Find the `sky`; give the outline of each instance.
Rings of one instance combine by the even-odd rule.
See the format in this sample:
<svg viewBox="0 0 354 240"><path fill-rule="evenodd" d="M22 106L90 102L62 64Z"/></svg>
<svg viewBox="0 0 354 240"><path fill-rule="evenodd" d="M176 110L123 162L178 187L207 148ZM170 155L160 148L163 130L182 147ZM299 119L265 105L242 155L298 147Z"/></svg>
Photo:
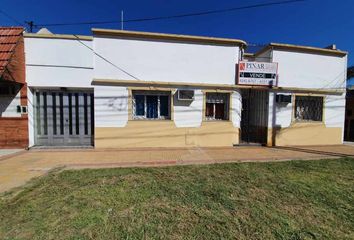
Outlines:
<svg viewBox="0 0 354 240"><path fill-rule="evenodd" d="M339 49L349 52L348 66L354 65L354 40L354 0L305 0L307 1L281 5L271 6L214 14L173 19L130 23L124 23L124 30L144 31L165 33L184 34L242 39L251 44L266 44L270 42L284 43L320 47L325 47L331 44L336 44ZM124 20L140 18L166 16L245 6L263 3L275 2L279 0L198 0L83 0L0 0L0 26L13 26L26 21L32 21L36 24L40 24L97 21L120 21L122 10L124 10ZM115 29L121 29L120 23L97 25L55 26L47 27L51 32L62 34L74 34L91 35L91 27ZM13 18L6 17L3 12Z"/></svg>

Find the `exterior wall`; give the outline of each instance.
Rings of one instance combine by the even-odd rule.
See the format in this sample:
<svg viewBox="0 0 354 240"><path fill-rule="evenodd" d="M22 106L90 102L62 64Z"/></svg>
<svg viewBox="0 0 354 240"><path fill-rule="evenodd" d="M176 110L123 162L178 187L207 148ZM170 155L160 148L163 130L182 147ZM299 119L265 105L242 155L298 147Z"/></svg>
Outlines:
<svg viewBox="0 0 354 240"><path fill-rule="evenodd" d="M322 90L329 89L338 89L345 90L346 76L347 57L332 56L320 54L273 50L273 57L272 55L273 62L278 62L278 87L286 87L309 88Z"/></svg>
<svg viewBox="0 0 354 240"><path fill-rule="evenodd" d="M17 106L21 104L21 96L20 91L14 96L1 96L0 94L0 117L21 117L21 113L18 113L17 110Z"/></svg>
<svg viewBox="0 0 354 240"><path fill-rule="evenodd" d="M92 88L91 84L93 76L93 58L92 41L79 39L46 38L42 38L26 36L25 41L26 67L26 76L28 87L28 113L29 119L28 123L29 133L29 146L33 146L34 144L33 101L34 103L33 95L35 88L44 88L53 89L62 87L67 88Z"/></svg>
<svg viewBox="0 0 354 240"><path fill-rule="evenodd" d="M341 144L343 140L345 105L345 94L338 95L330 94L320 94L324 99L324 114L322 122L295 122L293 118L294 114L294 103L296 94L301 94L301 91L297 93L280 91L271 91L269 98L268 139L268 145L284 146L297 145L318 145ZM316 90L344 90L345 86L347 57L342 57L319 54L279 50L278 50L277 49L263 53L269 56L271 61L278 63L278 87L305 89L314 89L313 94L303 93L302 94L316 95ZM283 94L292 95L293 102L288 104L280 104L275 102L275 94ZM259 61L265 61L260 58Z"/></svg>
<svg viewBox="0 0 354 240"><path fill-rule="evenodd" d="M269 113L268 136L268 145L284 146L297 145L321 145L342 144L343 142L344 119L345 107L345 94L339 95L324 95L323 122L296 122L294 119L294 104L296 93L280 93L283 94L288 94L292 95L292 102L288 104L283 104L275 103L274 100L275 92L271 92L269 100Z"/></svg>
<svg viewBox="0 0 354 240"><path fill-rule="evenodd" d="M199 89L195 89L195 100L188 104L183 103L176 101L175 89L161 89L167 91L171 91L172 95L172 120L132 120L131 101L132 101L130 91L135 88L104 86L95 86L95 148L102 148L146 147L192 147L231 146L239 143L240 102L241 98L238 92L231 93L230 121L203 121L205 100L205 92Z"/></svg>
<svg viewBox="0 0 354 240"><path fill-rule="evenodd" d="M0 148L24 148L28 147L28 118L27 114L17 113L17 105L27 106L27 90L25 70L24 41L22 37L21 37L15 49L15 51L11 59L3 76L2 76L4 80L13 81L20 86L19 92L15 96L7 97L0 97L1 106L0 107Z"/></svg>
<svg viewBox="0 0 354 240"><path fill-rule="evenodd" d="M211 122L203 121L205 100L204 89L195 89L195 99L191 102L178 101L175 88L162 90L171 91L172 99L171 120L132 120L131 114L131 96L130 91L135 88L108 86L95 86L95 148L140 147L162 147L231 146L239 142L240 110L241 112L240 94L235 91L230 99L231 107L230 121L221 121ZM191 83L235 84L236 64L239 57L239 46L224 46L212 44L202 44L155 40L143 40L106 37L94 37L94 47L99 56L94 56L95 61L94 78L101 79L153 81ZM156 90L152 86L142 90Z"/></svg>
<svg viewBox="0 0 354 240"><path fill-rule="evenodd" d="M25 50L26 56L26 73L27 83L30 88L35 87L44 87L53 88L57 87L78 88L90 88L93 75L93 62L92 41L69 39L58 39L25 37L25 42L26 46Z"/></svg>
<svg viewBox="0 0 354 240"><path fill-rule="evenodd" d="M235 65L239 57L239 47L235 46L222 46L218 45L175 42L171 41L145 40L126 39L109 37L94 37L94 44L95 50L100 56L104 56L105 60L95 55L95 70L94 77L101 79L111 79L153 81L179 82L202 83L235 84Z"/></svg>

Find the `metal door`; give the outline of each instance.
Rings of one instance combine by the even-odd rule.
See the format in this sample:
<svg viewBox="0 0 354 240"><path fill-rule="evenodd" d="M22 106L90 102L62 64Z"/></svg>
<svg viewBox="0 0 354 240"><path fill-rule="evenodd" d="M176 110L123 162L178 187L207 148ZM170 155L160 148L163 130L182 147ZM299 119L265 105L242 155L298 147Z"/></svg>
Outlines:
<svg viewBox="0 0 354 240"><path fill-rule="evenodd" d="M35 140L35 145L40 146L88 146L93 145L94 127L94 97L92 91L82 91L72 90L68 91L46 90L36 90L34 100L35 100L34 107Z"/></svg>
<svg viewBox="0 0 354 240"><path fill-rule="evenodd" d="M267 142L268 119L269 91L263 90L245 89L241 91L242 99L242 104L241 127L241 141L244 143L251 143L266 144Z"/></svg>

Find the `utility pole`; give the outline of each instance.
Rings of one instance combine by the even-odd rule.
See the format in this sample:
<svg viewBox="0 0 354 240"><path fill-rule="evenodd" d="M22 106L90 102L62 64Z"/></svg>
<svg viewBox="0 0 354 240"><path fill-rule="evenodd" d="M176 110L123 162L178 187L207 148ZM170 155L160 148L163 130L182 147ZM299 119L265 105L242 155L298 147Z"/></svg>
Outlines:
<svg viewBox="0 0 354 240"><path fill-rule="evenodd" d="M30 32L31 34L33 32L34 22L32 21L25 21L26 24L28 24Z"/></svg>
<svg viewBox="0 0 354 240"><path fill-rule="evenodd" d="M122 9L121 11L121 30L125 29L124 28L124 13Z"/></svg>

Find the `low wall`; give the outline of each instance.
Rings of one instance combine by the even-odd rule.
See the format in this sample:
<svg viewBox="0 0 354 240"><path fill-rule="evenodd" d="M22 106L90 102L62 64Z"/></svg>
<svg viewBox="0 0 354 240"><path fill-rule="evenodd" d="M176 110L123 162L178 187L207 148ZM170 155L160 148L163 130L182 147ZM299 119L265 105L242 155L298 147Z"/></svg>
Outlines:
<svg viewBox="0 0 354 240"><path fill-rule="evenodd" d="M342 135L343 129L339 127L326 127L324 123L294 123L289 126L290 127L278 129L268 129L268 134L274 134L273 135L273 141L269 135L268 140L268 145L285 146L292 146L299 145L297 146L316 145L331 145L342 144Z"/></svg>
<svg viewBox="0 0 354 240"><path fill-rule="evenodd" d="M28 147L28 121L27 116L25 117L0 117L0 148L24 148Z"/></svg>
<svg viewBox="0 0 354 240"><path fill-rule="evenodd" d="M239 129L234 127L231 121L223 122L202 122L201 127L191 128L177 128L173 121L128 121L126 127L119 128L107 127L101 127L95 128L95 148L113 148L136 147L208 147L231 146L239 143Z"/></svg>

